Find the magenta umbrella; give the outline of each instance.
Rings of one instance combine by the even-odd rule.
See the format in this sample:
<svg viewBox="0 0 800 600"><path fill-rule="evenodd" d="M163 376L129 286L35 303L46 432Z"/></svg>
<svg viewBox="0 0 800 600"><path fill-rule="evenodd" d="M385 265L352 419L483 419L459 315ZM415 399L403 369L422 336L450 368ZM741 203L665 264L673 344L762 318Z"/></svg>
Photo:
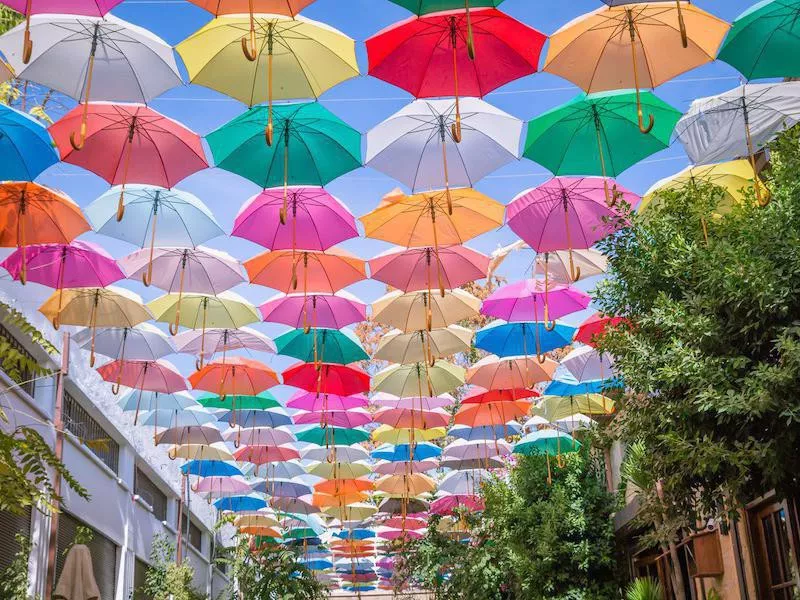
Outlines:
<svg viewBox="0 0 800 600"><path fill-rule="evenodd" d="M284 187L267 189L252 198L243 205L235 220L232 235L250 240L272 250L301 249L323 251L341 242L358 236L355 218L343 203L320 187L288 187L288 206L285 225L281 223L281 212L284 205Z"/></svg>
<svg viewBox="0 0 800 600"><path fill-rule="evenodd" d="M459 495L449 494L436 499L432 502L430 508L430 513L441 515L452 515L457 508L465 508L471 512L484 510L485 506L483 499L477 495Z"/></svg>
<svg viewBox="0 0 800 600"><path fill-rule="evenodd" d="M360 408L364 408L369 404L369 400L364 395L360 394L349 396L341 396L334 394L330 394L302 391L298 391L289 400L286 405L289 408L298 409L306 411L322 411L345 410Z"/></svg>
<svg viewBox="0 0 800 600"><path fill-rule="evenodd" d="M383 475L389 475L415 473L423 473L438 468L438 463L434 460L422 460L420 461L378 461L373 468L373 472Z"/></svg>
<svg viewBox="0 0 800 600"><path fill-rule="evenodd" d="M589 295L571 286L559 285L545 286L543 280L528 279L501 287L484 300L481 310L482 314L513 322L544 322L548 328L550 321L587 308L591 300Z"/></svg>
<svg viewBox="0 0 800 600"><path fill-rule="evenodd" d="M197 482L191 486L192 491L214 498L237 495L244 495L249 494L252 490L252 486L240 476L209 476L202 478Z"/></svg>
<svg viewBox="0 0 800 600"><path fill-rule="evenodd" d="M382 392L377 392L372 397L372 401L376 406L391 409L421 410L426 411L431 411L440 408L447 408L455 404L455 399L449 394L443 394L439 396L431 397L411 397L401 398Z"/></svg>
<svg viewBox="0 0 800 600"><path fill-rule="evenodd" d="M323 328L340 329L349 325L366 320L366 305L355 297L343 290L334 294L278 294L260 306L260 310L264 321L269 322L283 324L300 329Z"/></svg>
<svg viewBox="0 0 800 600"><path fill-rule="evenodd" d="M440 281L445 289L453 289L486 277L489 265L489 257L481 253L461 245L435 248L430 247L403 249L391 249L373 258L369 263L372 278L405 292L419 291L436 287Z"/></svg>
<svg viewBox="0 0 800 600"><path fill-rule="evenodd" d="M332 427L353 428L362 426L372 422L372 417L363 408L352 408L354 409L342 410L303 411L296 414L293 418L295 424L315 424L324 427Z"/></svg>
<svg viewBox="0 0 800 600"><path fill-rule="evenodd" d="M112 393L117 394L121 385L134 389L139 390L134 424L138 422L139 406L143 391L157 392L167 394L188 390L187 382L174 365L163 359L153 361L141 360L115 360L99 367L97 371L105 381L113 382Z"/></svg>

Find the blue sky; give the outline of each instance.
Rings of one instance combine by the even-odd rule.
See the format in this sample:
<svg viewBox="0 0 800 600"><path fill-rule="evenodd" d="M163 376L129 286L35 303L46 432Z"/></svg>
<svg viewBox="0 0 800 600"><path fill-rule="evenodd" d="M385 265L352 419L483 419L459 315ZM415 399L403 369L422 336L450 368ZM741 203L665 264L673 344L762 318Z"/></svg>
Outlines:
<svg viewBox="0 0 800 600"><path fill-rule="evenodd" d="M323 95L321 103L360 131L365 132L413 99L405 92L366 75L344 83ZM366 72L367 59L362 41L381 29L409 16L408 12L386 0L318 0L302 14L334 26L356 40L362 72ZM204 135L241 113L246 106L219 94L193 85L174 89L151 103L152 107ZM184 0L126 0L112 12L119 17L146 27L174 46L212 18L209 14ZM567 81L545 73L539 73L508 85L487 96L485 100L526 121L572 98L579 90ZM225 230L229 231L239 207L259 189L254 184L217 168L191 175L176 187L195 193L210 207ZM658 96L683 111L694 98L723 92L738 84L739 73L724 63L713 63L690 72L656 89ZM501 9L548 35L572 19L599 6L599 0L506 0ZM372 169L363 168L342 177L326 186L359 216L375 207L383 195L399 184ZM505 204L521 192L544 182L551 175L543 168L525 159L488 176L475 187ZM625 186L640 194L654 182L689 164L678 143L623 173L618 179ZM101 178L70 165L56 165L40 177L40 182L64 190L84 207L109 187ZM753 0L695 0L694 4L730 21L752 4ZM264 250L259 246L234 238L216 238L206 245L226 250L241 260ZM533 253L525 251L508 259L499 272L514 281L529 274ZM468 243L477 250L489 252L516 239L507 226ZM389 247L385 244L361 238L344 243L345 248L367 259ZM348 289L369 303L383 293L382 283L365 282ZM89 234L85 238L99 242L118 258L135 249L125 243ZM257 304L274 294L273 290L256 286L240 286L234 290ZM129 282L125 285L150 300L160 294L159 290L143 288L139 283ZM273 336L286 329L262 324L257 327ZM176 359L186 374L191 370L192 359ZM277 369L291 361L268 359ZM25 303L35 303L46 290L40 290Z"/></svg>

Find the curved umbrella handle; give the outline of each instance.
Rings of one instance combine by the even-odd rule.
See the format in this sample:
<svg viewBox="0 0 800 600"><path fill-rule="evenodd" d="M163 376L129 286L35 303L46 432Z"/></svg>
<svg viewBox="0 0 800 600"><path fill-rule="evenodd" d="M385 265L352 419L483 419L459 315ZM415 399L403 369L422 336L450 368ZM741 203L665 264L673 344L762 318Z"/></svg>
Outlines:
<svg viewBox="0 0 800 600"><path fill-rule="evenodd" d="M25 12L26 16L26 20L23 44L22 60L24 64L28 64L32 55L33 45L30 34L31 4L33 0L27 0Z"/></svg>
<svg viewBox="0 0 800 600"><path fill-rule="evenodd" d="M198 491L199 487L199 480L198 482L191 484L190 487L191 491L196 493Z"/></svg>
<svg viewBox="0 0 800 600"><path fill-rule="evenodd" d="M168 328L170 335L174 337L178 333L179 329L179 325L177 320L176 318L176 322L171 322L168 327Z"/></svg>
<svg viewBox="0 0 800 600"><path fill-rule="evenodd" d="M243 53L249 61L254 62L257 58L254 14L253 0L249 0L250 29L249 36L245 36L241 38L241 42Z"/></svg>
<svg viewBox="0 0 800 600"><path fill-rule="evenodd" d="M650 133L654 126L655 120L652 114L648 115L649 122L647 126L644 126L643 113L642 107L640 103L637 113L638 113L638 125L639 129L642 134L646 134Z"/></svg>
<svg viewBox="0 0 800 600"><path fill-rule="evenodd" d="M455 121L451 126L451 134L453 138L456 143L460 143L462 140L461 115L457 113Z"/></svg>
<svg viewBox="0 0 800 600"><path fill-rule="evenodd" d="M80 132L79 137L76 137L76 132L71 132L69 139L70 143L74 150L79 151L83 148L85 144L86 134L86 127L85 123L81 123Z"/></svg>
<svg viewBox="0 0 800 600"><path fill-rule="evenodd" d="M465 12L467 24L467 37L466 42L468 54L470 60L475 60L475 53L474 38L471 17L469 4L469 0L465 0Z"/></svg>
<svg viewBox="0 0 800 600"><path fill-rule="evenodd" d="M120 390L120 384L119 380L112 384L111 391L113 395L118 395L118 394Z"/></svg>
<svg viewBox="0 0 800 600"><path fill-rule="evenodd" d="M93 346L90 352L89 367L94 367L96 361L96 357Z"/></svg>
<svg viewBox="0 0 800 600"><path fill-rule="evenodd" d="M556 323L553 319L553 321L545 321L544 323L544 327L546 331L551 332L555 329L556 325Z"/></svg>
<svg viewBox="0 0 800 600"><path fill-rule="evenodd" d="M686 27L685 22L682 11L681 4L681 0L676 0L677 11L680 30L682 44L683 48L688 48L688 39Z"/></svg>
<svg viewBox="0 0 800 600"><path fill-rule="evenodd" d="M125 192L124 187L124 183L119 196L116 217L117 222L121 222L124 216L125 212L124 195Z"/></svg>
<svg viewBox="0 0 800 600"><path fill-rule="evenodd" d="M152 262L148 267L147 271L142 274L142 282L145 287L149 287L152 282Z"/></svg>
<svg viewBox="0 0 800 600"><path fill-rule="evenodd" d="M58 330L60 326L60 322L59 321L58 316L54 316L52 320L52 324L53 326L56 331Z"/></svg>
<svg viewBox="0 0 800 600"><path fill-rule="evenodd" d="M203 367L203 361L202 357L195 360L195 367L197 371L201 370Z"/></svg>

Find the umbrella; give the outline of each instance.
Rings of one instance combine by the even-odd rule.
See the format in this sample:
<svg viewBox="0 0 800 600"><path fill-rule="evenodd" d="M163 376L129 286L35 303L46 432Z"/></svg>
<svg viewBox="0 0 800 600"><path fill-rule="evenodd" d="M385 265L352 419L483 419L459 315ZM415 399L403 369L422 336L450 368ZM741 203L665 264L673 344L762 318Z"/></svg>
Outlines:
<svg viewBox="0 0 800 600"><path fill-rule="evenodd" d="M522 432L522 428L515 420L500 424L471 426L465 425L455 425L448 430L448 436L458 439L462 439L466 441L491 440L518 435ZM501 407L508 403L502 402L497 404ZM466 404L462 409L471 406Z"/></svg>
<svg viewBox="0 0 800 600"><path fill-rule="evenodd" d="M534 274L547 276L548 280L567 285L574 283L569 266L569 261L572 257L575 274L579 275L579 280L606 273L607 267L607 257L601 252L592 248L574 249L568 250L559 250L537 254L535 262Z"/></svg>
<svg viewBox="0 0 800 600"><path fill-rule="evenodd" d="M347 521L361 521L369 518L377 512L377 507L371 504L359 503L352 503L346 506L336 507L330 507L323 510L324 513L332 517L337 517L342 516L347 518L341 519Z"/></svg>
<svg viewBox="0 0 800 600"><path fill-rule="evenodd" d="M535 410L536 414L541 415L550 422L566 419L579 413L590 415L608 416L616 410L614 401L603 395L594 393L571 396L544 396Z"/></svg>
<svg viewBox="0 0 800 600"><path fill-rule="evenodd" d="M263 445L243 446L236 451L234 458L240 462L247 462L259 465L292 460L300 458L299 452L290 444L284 444L280 445Z"/></svg>
<svg viewBox="0 0 800 600"><path fill-rule="evenodd" d="M120 408L125 412L132 412L137 410L146 411L165 409L172 410L182 410L191 407L200 406L188 392L180 391L172 393L163 393L151 391L136 390L132 390L124 396L123 396L119 403Z"/></svg>
<svg viewBox="0 0 800 600"><path fill-rule="evenodd" d="M662 3L644 3L602 8L572 21L552 35L543 70L564 77L589 93L628 88L635 88L638 125L642 133L649 133L655 124L653 114L649 114L649 124L645 126L640 92L641 88L653 88L691 69L713 61L729 27L727 23L691 4L682 5L677 1L675 5ZM687 38L686 30L692 31Z"/></svg>
<svg viewBox="0 0 800 600"><path fill-rule="evenodd" d="M75 325L89 327L91 331L90 353L90 366L94 366L96 338L96 328L101 327L132 327L152 318L152 314L143 304L139 296L127 290L113 286L109 286L102 288L73 288L54 292L38 310L57 327L61 325Z"/></svg>
<svg viewBox="0 0 800 600"><path fill-rule="evenodd" d="M465 459L449 457L441 460L439 464L440 468L445 468L455 470L494 469L506 468L507 466L503 459L496 457L491 457L487 459L483 458L471 458ZM498 439L499 436L475 438L484 440L493 439Z"/></svg>
<svg viewBox="0 0 800 600"><path fill-rule="evenodd" d="M572 376L569 372L561 373L557 371L556 378L548 384L543 393L548 396L575 396L596 393L600 393L607 389L617 387L621 387L619 381L614 379L608 379L586 380L580 382Z"/></svg>
<svg viewBox="0 0 800 600"><path fill-rule="evenodd" d="M451 325L444 328L439 328L428 331L424 329L408 333L395 329L382 336L373 355L373 359L399 363L422 362L440 358L446 358L455 354L470 351L473 334L472 330L458 325Z"/></svg>
<svg viewBox="0 0 800 600"><path fill-rule="evenodd" d="M209 394L203 394L196 399L198 403L207 408L229 409L234 405L242 410L248 409L261 410L280 407L282 405L267 391L263 391L256 395L227 395L223 398L217 395Z"/></svg>
<svg viewBox="0 0 800 600"><path fill-rule="evenodd" d="M276 479L258 483L253 486L253 491L264 493L271 496L296 498L312 493L312 487L297 481Z"/></svg>
<svg viewBox="0 0 800 600"><path fill-rule="evenodd" d="M267 336L253 329L245 327L235 329L219 328L212 328L200 331L190 330L179 333L173 339L179 352L197 355L202 353L205 357L209 357L216 353L225 353L230 350L245 349L259 352L276 353L277 349L274 342Z"/></svg>
<svg viewBox="0 0 800 600"><path fill-rule="evenodd" d="M372 401L377 407L400 408L423 410L432 410L438 408L447 408L456 403L455 398L449 394L444 394L433 397L414 397L400 398L391 394L380 392L372 395Z"/></svg>
<svg viewBox="0 0 800 600"><path fill-rule="evenodd" d="M739 71L749 80L767 78L783 78L800 76L797 63L794 59L797 53L797 36L800 30L797 18L799 6L796 0L763 0L752 5L735 19L728 34L719 51L717 58L731 65Z"/></svg>
<svg viewBox="0 0 800 600"><path fill-rule="evenodd" d="M489 482L493 479L489 471L481 469L473 471L456 471L448 474L439 482L438 489L440 492L457 495L475 495L479 493L484 482Z"/></svg>
<svg viewBox="0 0 800 600"><path fill-rule="evenodd" d="M252 527L256 526L267 527L276 527L280 526L278 521L273 514L265 512L256 512L258 513L244 514L235 518L233 525L236 527Z"/></svg>
<svg viewBox="0 0 800 600"><path fill-rule="evenodd" d="M372 318L376 321L401 330L406 333L422 330L430 331L434 328L442 328L479 315L481 304L480 299L461 289L446 290L441 294L433 294L426 291L405 293L398 290L385 295L374 302L372 306Z"/></svg>
<svg viewBox="0 0 800 600"><path fill-rule="evenodd" d="M442 515L453 515L457 508L464 508L471 512L481 511L485 509L485 504L482 498L473 494L461 495L451 494L447 494L438 498L431 503L430 508L431 513Z"/></svg>
<svg viewBox="0 0 800 600"><path fill-rule="evenodd" d="M613 375L614 358L609 354L605 353L600 353L594 348L590 346L585 346L573 350L561 359L561 365L565 368L580 382L587 380L591 380L604 379Z"/></svg>
<svg viewBox="0 0 800 600"><path fill-rule="evenodd" d="M113 185L120 184L116 218L121 222L125 209L125 192L127 183L149 184L170 188L186 177L208 166L199 136L179 123L141 104L122 104L95 102L72 110L49 128L60 152L61 160L90 170ZM78 139L74 133L79 127L81 132Z"/></svg>
<svg viewBox="0 0 800 600"><path fill-rule="evenodd" d="M137 389L141 392L148 391L166 393L172 393L187 390L186 381L183 377L171 363L161 359L153 361L115 360L99 367L97 371L105 381L113 382L112 393L117 394L121 386ZM138 420L138 409L137 409L134 423Z"/></svg>
<svg viewBox="0 0 800 600"><path fill-rule="evenodd" d="M302 498L275 497L270 499L270 503L274 509L286 513L296 515L305 515L316 514L320 512L319 508L313 505L308 501Z"/></svg>
<svg viewBox="0 0 800 600"><path fill-rule="evenodd" d="M532 317L534 322L540 322L539 306L546 323L547 319L557 319L587 308L590 302L590 297L583 292L573 287L561 285L552 285L545 289L542 280L529 279L501 287L490 295L483 303L481 310L483 314L506 320L510 322L527 321ZM547 305L549 314L545 315L543 309ZM544 302L547 295L548 301Z"/></svg>
<svg viewBox="0 0 800 600"><path fill-rule="evenodd" d="M363 409L336 410L299 412L292 417L295 424L318 424L321 426L332 426L346 428L351 428L360 427L372 422L372 418L370 414Z"/></svg>
<svg viewBox="0 0 800 600"><path fill-rule="evenodd" d="M625 318L620 317L606 316L598 312L584 320L579 326L576 332L574 340L589 345L593 345L595 337L603 335L606 330L611 328L615 328L622 324L627 322Z"/></svg>
<svg viewBox="0 0 800 600"><path fill-rule="evenodd" d="M285 428L270 426L252 426L250 427L240 427L227 431L223 434L223 438L227 441L232 441L240 443L247 446L277 446L290 445L296 441L296 437ZM248 412L269 412L265 410L258 411L252 409Z"/></svg>
<svg viewBox="0 0 800 600"><path fill-rule="evenodd" d="M8 180L31 181L52 165L59 161L58 154L53 147L52 140L46 129L33 117L25 113L4 105L0 105L0 156L3 160L0 166L0 181ZM0 60L0 82L5 81L2 75L4 64Z"/></svg>
<svg viewBox="0 0 800 600"><path fill-rule="evenodd" d="M209 391L218 393L221 398L225 398L229 394L233 396L237 394L254 395L281 383L275 372L264 364L254 360L237 356L228 358L226 362L212 362L190 375L189 380L193 389Z"/></svg>
<svg viewBox="0 0 800 600"><path fill-rule="evenodd" d="M550 456L553 455L557 457L560 462L564 453L577 452L581 447L581 443L568 434L557 430L549 429L544 429L531 432L515 444L513 450L514 454L528 455L527 456L544 454L547 458L548 474L548 483L552 483L552 477L550 469Z"/></svg>
<svg viewBox="0 0 800 600"><path fill-rule="evenodd" d="M280 220L284 199L284 192L280 189L267 189L253 197L244 204L236 217L231 235L247 239L272 250L282 250L302 248L309 250L323 251L341 242L359 236L354 217L343 203L320 187L300 187L290 186L287 191L287 216L289 227L283 227Z"/></svg>
<svg viewBox="0 0 800 600"><path fill-rule="evenodd" d="M334 394L345 396L369 392L370 380L370 375L359 367L327 363L319 363L315 364L299 362L282 372L284 385L293 386L311 392L315 392L319 394Z"/></svg>
<svg viewBox="0 0 800 600"><path fill-rule="evenodd" d="M501 389L530 388L537 383L551 380L558 365L553 359L545 358L544 362L531 357L515 357L499 358L493 355L489 355L480 360L468 369L466 378L469 383L488 389Z"/></svg>
<svg viewBox="0 0 800 600"><path fill-rule="evenodd" d="M454 415L454 422L458 425L465 425L471 427L498 427L501 431L500 435L489 439L495 439L499 437L506 437L511 434L502 428L507 422L526 416L530 408L530 402L524 401L502 402L483 404L466 405L459 408Z"/></svg>
<svg viewBox="0 0 800 600"><path fill-rule="evenodd" d="M367 278L365 262L349 253L338 249L332 248L324 252L304 250L294 250L272 251L263 253L244 262L251 283L267 286L286 293L295 292L299 287L305 293L310 291L329 293L335 293L343 288Z"/></svg>
<svg viewBox="0 0 800 600"><path fill-rule="evenodd" d="M182 458L193 461L234 461L233 456L223 443L218 441L211 443L183 443L175 446L170 449L168 455L172 459ZM219 431L215 428L207 427L209 437L213 435L215 430L219 435ZM165 435L166 431L161 434Z"/></svg>
<svg viewBox="0 0 800 600"><path fill-rule="evenodd" d="M93 342L95 347L95 353L115 359L140 360L154 361L175 352L172 342L163 332L154 326L145 322L132 327L108 327L94 333L90 328L79 331L72 339L82 349L90 349Z"/></svg>
<svg viewBox="0 0 800 600"><path fill-rule="evenodd" d="M354 408L364 408L369 404L369 400L363 395L340 396L335 394L326 394L313 392L299 391L290 398L286 404L288 408L298 409L310 411L325 410L346 410Z"/></svg>
<svg viewBox="0 0 800 600"><path fill-rule="evenodd" d="M309 331L313 328L321 328L340 329L349 325L366 320L366 305L351 294L341 291L334 294L313 293L309 294L300 293L294 294L279 294L269 299L259 307L263 320L268 322L284 324L297 329L303 329Z"/></svg>
<svg viewBox="0 0 800 600"><path fill-rule="evenodd" d="M649 0L650 3L659 2L674 2L676 6L677 16L681 34L683 48L688 48L688 41L681 3L682 0ZM609 6L619 6L638 3L638 0L601 0Z"/></svg>
<svg viewBox="0 0 800 600"><path fill-rule="evenodd" d="M357 479L366 476L373 472L370 465L365 462L336 462L332 463L324 462L320 462L308 469L308 473L326 479L334 479L338 478L349 479Z"/></svg>
<svg viewBox="0 0 800 600"><path fill-rule="evenodd" d="M234 465L227 462L214 460L191 460L180 467L183 474L194 475L202 477L217 476L227 476L242 475L241 470Z"/></svg>
<svg viewBox="0 0 800 600"><path fill-rule="evenodd" d="M34 244L68 244L76 237L90 229L80 209L69 197L62 193L31 182L5 182L0 184L0 247L15 247L20 250L20 268L18 278L23 285L27 280L27 246Z"/></svg>
<svg viewBox="0 0 800 600"><path fill-rule="evenodd" d="M422 494L435 491L436 487L436 482L427 475L420 473L405 475L387 475L382 477L375 482L375 489L395 496L412 497L418 496Z"/></svg>
<svg viewBox="0 0 800 600"><path fill-rule="evenodd" d="M442 451L442 458L446 460L456 459L465 460L465 459L487 461L491 458L510 455L511 451L511 447L505 440L499 439L494 440L487 440L473 441L457 440L447 445Z"/></svg>
<svg viewBox="0 0 800 600"><path fill-rule="evenodd" d="M268 506L266 501L260 497L248 496L234 496L220 499L214 502L214 507L221 511L241 512L248 511L254 511L262 509Z"/></svg>
<svg viewBox="0 0 800 600"><path fill-rule="evenodd" d="M493 402L515 402L522 399L537 397L539 393L532 389L518 388L504 388L486 389L482 387L473 386L461 400L462 405L471 404L481 404Z"/></svg>
<svg viewBox="0 0 800 600"><path fill-rule="evenodd" d="M335 495L346 494L363 493L371 491L375 488L371 481L364 479L346 479L343 475L338 478L331 479L320 482L314 485L315 492Z"/></svg>
<svg viewBox="0 0 800 600"><path fill-rule="evenodd" d="M384 475L389 474L412 473L420 473L430 471L439 468L439 463L431 459L424 460L404 461L377 461L373 467L373 471L378 474Z"/></svg>
<svg viewBox="0 0 800 600"><path fill-rule="evenodd" d="M441 282L445 289L454 289L473 281L486 278L489 266L489 257L483 254L461 245L453 245L436 249L432 247L410 248L400 248L388 250L369 261L371 278L403 291L408 292L412 291L429 290L437 274L441 274Z"/></svg>
<svg viewBox="0 0 800 600"><path fill-rule="evenodd" d="M399 396L423 396L423 391L427 391L429 396L451 392L464 384L465 370L461 367L438 359L431 367L427 362L396 365L392 365L380 371L373 377L372 386L373 391L384 392Z"/></svg>
<svg viewBox="0 0 800 600"><path fill-rule="evenodd" d="M289 185L306 185L323 186L336 178L361 166L361 134L317 103L293 103L274 106L275 129L278 133L276 142L271 146L264 143L264 130L268 127L270 109L263 106L254 107L209 134L206 138L217 166L246 178L264 188L283 186L283 201L278 217L281 224L288 223Z"/></svg>
<svg viewBox="0 0 800 600"><path fill-rule="evenodd" d="M640 102L651 116L656 115L655 125L645 136L639 131L636 105L633 92L622 90L589 94L580 94L572 100L540 115L529 123L524 156L540 164L557 175L563 175L615 177L641 160L669 146L672 132L681 113L650 92L641 92Z"/></svg>
<svg viewBox="0 0 800 600"><path fill-rule="evenodd" d="M476 332L475 337L475 347L500 357L517 356L527 356L531 348L535 349L538 340L538 353L548 352L572 344L575 328L562 323L554 322L554 327L550 330L545 323L533 322L523 322L509 323L499 320L491 323Z"/></svg>
<svg viewBox="0 0 800 600"><path fill-rule="evenodd" d="M372 437L375 442L393 444L416 444L418 440L426 442L442 438L446 435L446 427L437 427L429 429L391 427L386 425L381 425L372 431Z"/></svg>
<svg viewBox="0 0 800 600"><path fill-rule="evenodd" d="M688 111L676 125L676 134L693 163L705 164L745 157L749 158L753 171L757 172L755 153L765 147L777 134L800 120L800 82L786 82L777 84L746 84L718 95L694 100ZM756 185L756 196L763 205L766 201L761 195L760 186Z"/></svg>
<svg viewBox="0 0 800 600"><path fill-rule="evenodd" d="M237 406L232 410L220 413L218 417L220 421L226 421L230 423L232 427L237 426L244 428L289 426L293 423L293 419L281 408L269 410L252 409L244 410Z"/></svg>
<svg viewBox="0 0 800 600"><path fill-rule="evenodd" d="M340 331L335 329L312 329L308 334L300 329L295 329L280 336L275 340L279 354L292 357L305 362L346 364L370 359L362 347L359 340L352 332L345 330Z"/></svg>
<svg viewBox="0 0 800 600"><path fill-rule="evenodd" d="M344 445L342 441L337 445L332 445L325 447L315 447L304 449L302 456L303 460L323 462L323 461L332 462L338 461L345 462L355 462L369 459L369 454L367 450L359 446L354 446Z"/></svg>
<svg viewBox="0 0 800 600"><path fill-rule="evenodd" d="M298 432L297 437L298 441L316 444L322 446L331 447L337 444L351 445L367 441L369 438L369 433L361 429L344 428L336 427L323 427L315 426Z"/></svg>
<svg viewBox="0 0 800 600"><path fill-rule="evenodd" d="M472 12L467 1L465 11L439 12L409 19L390 26L368 39L366 44L369 60L369 74L400 87L418 98L455 96L456 117L451 132L453 139L458 142L461 138L460 96L482 97L500 86L536 72L546 36L511 17L492 8ZM482 49L476 57L475 44Z"/></svg>
<svg viewBox="0 0 800 600"><path fill-rule="evenodd" d="M160 427L195 427L215 423L217 422L216 417L203 409L195 406L195 409L177 410L173 409L161 408L144 412L140 418L138 424L144 426L151 426L158 427L160 422Z"/></svg>
<svg viewBox="0 0 800 600"><path fill-rule="evenodd" d="M230 14L237 14L246 13L250 10L259 13L267 13L294 16L307 6L311 4L314 0L256 0L252 1L248 0L189 0L193 3L210 12L215 16Z"/></svg>
<svg viewBox="0 0 800 600"><path fill-rule="evenodd" d="M519 157L519 144L523 122L477 98L466 98L460 101L461 127L461 138L458 144L453 136L456 124L456 102L450 99L414 101L375 127L367 133L366 165L386 174L416 191L443 188L448 214L453 213L455 201L450 192L451 187L469 187L485 176Z"/></svg>
<svg viewBox="0 0 800 600"><path fill-rule="evenodd" d="M249 106L267 102L268 118L265 128L267 145L272 146L274 128L280 132L280 117L273 125L273 100L318 97L327 90L346 80L359 75L354 41L332 27L300 16L288 18L264 14L255 15L252 4L248 15L226 14L215 18L179 44L176 48L187 68L190 82L210 88L237 99ZM237 60L242 49L248 61ZM273 84L273 78L277 78L277 90Z"/></svg>

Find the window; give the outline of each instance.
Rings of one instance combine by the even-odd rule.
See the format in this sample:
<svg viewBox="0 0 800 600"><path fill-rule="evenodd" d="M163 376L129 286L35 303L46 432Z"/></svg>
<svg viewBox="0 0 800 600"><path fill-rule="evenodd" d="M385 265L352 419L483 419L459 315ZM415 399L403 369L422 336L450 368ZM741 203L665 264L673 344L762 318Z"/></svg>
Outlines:
<svg viewBox="0 0 800 600"><path fill-rule="evenodd" d="M184 537L187 533L187 519L188 521L188 538L189 544L197 550L201 550L202 542L202 531L193 521L189 520L186 514L184 512L183 519L182 535L183 533Z"/></svg>
<svg viewBox="0 0 800 600"><path fill-rule="evenodd" d="M30 507L26 507L21 514L15 514L5 511L0 511L0 574L9 567L20 547L16 540L16 535L21 534L29 538L31 526L31 511Z"/></svg>
<svg viewBox="0 0 800 600"><path fill-rule="evenodd" d="M794 516L791 506L784 503L773 503L762 507L750 514L755 542L755 552L758 569L758 582L761 592L760 597L770 600L791 600L795 597L796 583L795 575L796 569L794 546L795 541Z"/></svg>
<svg viewBox="0 0 800 600"><path fill-rule="evenodd" d="M23 365L19 365L15 372L8 372L7 375L14 381L19 384L19 388L32 397L35 391L35 383L33 373ZM12 348L32 361L36 362L36 360L30 352L4 327L0 324L0 341L8 344Z"/></svg>
<svg viewBox="0 0 800 600"><path fill-rule="evenodd" d="M152 480L148 477L138 468L136 468L134 482L134 493L140 496L145 502L151 506L153 514L159 521L165 521L167 517L167 506L168 500L166 494L161 491Z"/></svg>
<svg viewBox="0 0 800 600"><path fill-rule="evenodd" d="M145 562L135 557L134 562L133 593L131 598L134 600L152 600L150 596L146 595L142 590L146 583L146 577L148 566Z"/></svg>
<svg viewBox="0 0 800 600"><path fill-rule="evenodd" d="M111 438L96 420L92 418L73 396L65 391L63 406L63 417L66 430L72 433L85 445L105 464L115 473L118 473L119 465L119 444Z"/></svg>
<svg viewBox="0 0 800 600"><path fill-rule="evenodd" d="M87 545L90 551L95 578L100 591L100 597L104 600L114 598L115 591L117 547L113 542L93 529L93 540ZM56 583L61 573L66 557L64 550L74 542L78 526L88 527L85 524L66 512L61 512L59 516L56 558Z"/></svg>

